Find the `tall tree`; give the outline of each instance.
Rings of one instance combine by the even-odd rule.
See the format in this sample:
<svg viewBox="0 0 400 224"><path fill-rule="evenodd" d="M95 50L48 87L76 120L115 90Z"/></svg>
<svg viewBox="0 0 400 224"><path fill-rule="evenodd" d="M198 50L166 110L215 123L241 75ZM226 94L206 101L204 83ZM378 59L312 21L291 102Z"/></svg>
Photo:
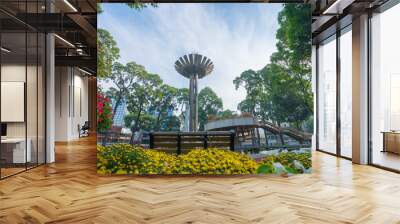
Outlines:
<svg viewBox="0 0 400 224"><path fill-rule="evenodd" d="M184 123L186 118L186 113L185 115L186 109L186 105L188 104L189 100L189 89L187 88L180 88L182 89L178 89L176 98L177 102L177 107L178 115L180 122L180 123Z"/></svg>
<svg viewBox="0 0 400 224"><path fill-rule="evenodd" d="M262 78L258 72L253 70L247 70L243 72L242 71L241 75L233 80L236 89L243 86L246 91L246 99L238 104L238 109L243 112L247 112L253 114L254 116L258 115L256 113L257 104L258 106L260 99L260 94L262 93L263 89L262 82Z"/></svg>
<svg viewBox="0 0 400 224"><path fill-rule="evenodd" d="M140 0L135 0L134 2L130 3L126 3L127 6L131 8L136 10L140 10L147 7L149 5L154 6L152 7L157 7L157 4L155 3L146 3L148 4L140 2ZM97 3L97 13L99 14L103 12L102 5L101 3Z"/></svg>
<svg viewBox="0 0 400 224"><path fill-rule="evenodd" d="M312 114L312 106L313 108L311 85L311 35L310 31L311 19L311 10L309 6L304 4L285 4L283 9L278 16L278 21L279 27L276 35L277 41L276 45L277 51L271 55L270 62L260 71L247 70L234 80L235 87L243 86L246 91L246 98L238 104L238 109L244 112L249 112L263 121L271 121L279 125L285 122L291 123L295 126L299 128L301 123L307 120Z"/></svg>
<svg viewBox="0 0 400 224"><path fill-rule="evenodd" d="M97 34L97 74L98 78L107 78L111 73L113 64L118 60L120 56L119 54L120 50L117 46L116 42L112 36L109 31L98 27ZM146 4L139 1L140 0L136 0L131 3L126 3L127 6L133 9L138 10L145 8L149 5L153 7L157 7L157 4L153 3ZM97 11L100 15L103 11L102 4L97 2Z"/></svg>
<svg viewBox="0 0 400 224"><path fill-rule="evenodd" d="M234 111L227 109L225 110L224 110L219 113L218 114L218 118L232 118L238 115L237 114L235 111Z"/></svg>
<svg viewBox="0 0 400 224"><path fill-rule="evenodd" d="M112 67L114 63L118 60L120 56L119 53L119 49L116 42L113 38L111 34L106 30L99 28L97 31L97 75L100 79L109 77L112 73Z"/></svg>
<svg viewBox="0 0 400 224"><path fill-rule="evenodd" d="M286 109L292 112L287 114L287 122L293 123L298 129L301 123L306 120L313 114L313 97L311 85L311 10L309 5L303 4L285 4L283 10L279 13L278 20L280 27L277 32L277 46L278 52L271 57L271 61L276 67L274 68L287 76L283 78L287 81L279 91L287 95L287 104L292 106Z"/></svg>
<svg viewBox="0 0 400 224"><path fill-rule="evenodd" d="M140 10L147 7L148 6L157 7L157 4L155 3L143 3L139 1L141 0L134 0L134 2L132 3L126 3L129 7L133 9Z"/></svg>
<svg viewBox="0 0 400 224"><path fill-rule="evenodd" d="M168 116L162 119L160 124L161 128L160 130L165 131L179 131L181 126L181 122L178 116L172 115L173 116Z"/></svg>
<svg viewBox="0 0 400 224"><path fill-rule="evenodd" d="M216 93L210 88L209 87L205 87L199 92L198 99L198 106L199 104L198 112L199 126L199 130L204 130L204 126L207 121L209 115L216 115L220 112L222 111L223 107L222 99L218 97Z"/></svg>
<svg viewBox="0 0 400 224"><path fill-rule="evenodd" d="M169 110L175 110L175 109L177 105L177 97L178 89L175 88L171 86L164 84L163 83L156 91L155 89L154 95L153 104L151 109L155 112L157 116L156 120L155 129L156 131L160 130L161 126L161 120L166 119L167 119Z"/></svg>
<svg viewBox="0 0 400 224"><path fill-rule="evenodd" d="M132 136L131 142L132 142L134 133L140 130L141 126L141 119L142 115L146 114L152 103L154 98L154 94L156 90L163 83L159 75L155 74L147 73L144 69L143 72L137 74L137 81L136 81L132 91L128 95L127 104L127 108L129 112L135 116L132 123L126 123L126 126L131 128Z"/></svg>
<svg viewBox="0 0 400 224"><path fill-rule="evenodd" d="M133 88L137 80L138 74L144 72L144 67L136 64L137 63L131 62L124 66L118 62L114 63L112 72L110 76L108 76L107 80L111 81L113 85L107 92L107 95L114 100L113 115L115 114L116 110L121 103L123 99Z"/></svg>

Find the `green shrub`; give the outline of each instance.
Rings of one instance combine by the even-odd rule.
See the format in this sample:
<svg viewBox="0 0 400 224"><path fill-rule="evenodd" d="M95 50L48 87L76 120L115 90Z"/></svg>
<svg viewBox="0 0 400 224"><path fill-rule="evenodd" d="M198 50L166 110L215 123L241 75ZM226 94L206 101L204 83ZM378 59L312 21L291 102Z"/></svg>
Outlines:
<svg viewBox="0 0 400 224"><path fill-rule="evenodd" d="M276 155L270 155L265 157L260 163L260 167L269 166L269 167L274 166L273 163L278 163L282 164L282 165L288 173L304 173L305 171L306 170L300 169L297 165L296 167L295 161L298 161L304 168L305 169L309 169L312 165L311 157L311 153L310 152L304 153L284 152ZM257 171L260 171L257 173L266 173L262 171L269 170L265 168L262 169Z"/></svg>

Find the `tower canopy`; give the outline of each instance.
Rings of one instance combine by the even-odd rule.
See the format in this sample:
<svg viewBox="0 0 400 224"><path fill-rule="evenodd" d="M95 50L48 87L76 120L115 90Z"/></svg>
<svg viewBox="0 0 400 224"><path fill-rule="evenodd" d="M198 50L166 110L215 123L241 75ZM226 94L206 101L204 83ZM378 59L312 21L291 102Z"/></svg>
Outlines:
<svg viewBox="0 0 400 224"><path fill-rule="evenodd" d="M205 56L196 53L192 53L192 54L185 55L179 58L175 63L175 68L177 72L187 78L192 78L190 77L196 74L197 74L198 78L200 79L211 73L214 67L213 63L210 59Z"/></svg>

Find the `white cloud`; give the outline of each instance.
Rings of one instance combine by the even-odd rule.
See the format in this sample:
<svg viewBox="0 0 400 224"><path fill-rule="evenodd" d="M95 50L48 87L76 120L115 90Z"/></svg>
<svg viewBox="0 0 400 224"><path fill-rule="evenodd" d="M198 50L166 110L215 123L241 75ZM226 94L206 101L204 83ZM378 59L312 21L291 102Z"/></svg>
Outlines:
<svg viewBox="0 0 400 224"><path fill-rule="evenodd" d="M156 8L148 8L139 13L135 12L123 19L113 10L108 11L106 6L104 12L99 18L99 27L103 27L110 31L116 40L121 51L121 62L125 63L130 61L134 61L145 66L148 71L159 74L166 83L178 87L188 87L188 80L180 76L174 69L174 62L181 56L188 53L195 52L205 55L213 61L215 66L214 71L208 76L199 81L200 89L209 86L223 99L225 109L236 110L239 102L245 98L245 93L243 89L235 90L232 80L248 69L260 69L268 63L270 55L275 51L275 35L277 27L277 12L281 5L261 4L256 4L254 14L229 14L229 9L222 14L218 7L226 7L222 4L161 4ZM240 5L229 4L230 7L240 7ZM138 19L143 14L143 18Z"/></svg>

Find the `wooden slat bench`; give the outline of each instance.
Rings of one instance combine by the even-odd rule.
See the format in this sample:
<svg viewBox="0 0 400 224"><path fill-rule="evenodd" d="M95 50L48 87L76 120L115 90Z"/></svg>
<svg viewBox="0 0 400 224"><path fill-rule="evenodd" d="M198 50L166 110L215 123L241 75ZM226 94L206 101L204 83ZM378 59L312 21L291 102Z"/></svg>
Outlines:
<svg viewBox="0 0 400 224"><path fill-rule="evenodd" d="M156 149L168 152L175 152L178 154L194 149L205 149L213 147L224 148L234 151L234 144L235 132L225 131L209 131L207 132L153 132L149 133L150 141L150 145L149 143L151 149Z"/></svg>

